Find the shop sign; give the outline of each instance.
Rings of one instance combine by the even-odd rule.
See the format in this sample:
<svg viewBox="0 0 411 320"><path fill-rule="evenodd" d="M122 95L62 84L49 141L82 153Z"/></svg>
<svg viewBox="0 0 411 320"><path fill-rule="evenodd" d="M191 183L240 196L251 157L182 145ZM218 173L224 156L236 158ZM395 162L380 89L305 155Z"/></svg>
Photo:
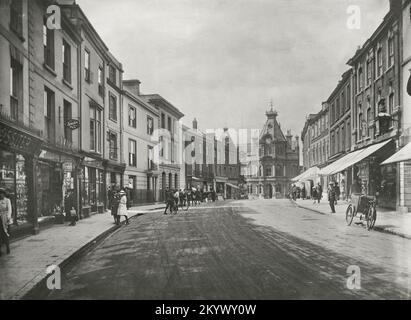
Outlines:
<svg viewBox="0 0 411 320"><path fill-rule="evenodd" d="M67 121L66 119L65 126L72 130L78 129L80 126L80 121L76 119L68 119Z"/></svg>
<svg viewBox="0 0 411 320"><path fill-rule="evenodd" d="M29 152L33 153L40 143L36 143L34 139L27 135L17 130L2 124L0 127L0 144L4 145L11 148L17 149L22 151Z"/></svg>
<svg viewBox="0 0 411 320"><path fill-rule="evenodd" d="M64 162L63 165L63 170L66 172L72 172L73 170L73 163L71 162Z"/></svg>

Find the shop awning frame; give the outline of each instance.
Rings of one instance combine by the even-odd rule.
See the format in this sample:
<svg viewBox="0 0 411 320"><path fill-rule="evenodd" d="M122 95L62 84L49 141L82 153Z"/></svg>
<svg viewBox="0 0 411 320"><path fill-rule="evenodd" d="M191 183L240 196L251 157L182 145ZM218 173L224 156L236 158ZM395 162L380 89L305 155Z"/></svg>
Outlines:
<svg viewBox="0 0 411 320"><path fill-rule="evenodd" d="M393 140L388 140L383 142L369 146L363 149L352 152L341 158L323 169L320 174L326 176L333 175L345 170L350 167L370 156L385 146Z"/></svg>
<svg viewBox="0 0 411 320"><path fill-rule="evenodd" d="M291 181L295 182L302 181L313 180L319 175L320 169L317 167L312 167L310 168L298 176L291 179Z"/></svg>
<svg viewBox="0 0 411 320"><path fill-rule="evenodd" d="M226 183L226 186L229 186L236 189L241 189L239 187L230 183Z"/></svg>
<svg viewBox="0 0 411 320"><path fill-rule="evenodd" d="M391 164L399 162L411 161L411 142L410 142L392 156L380 164L383 165Z"/></svg>
<svg viewBox="0 0 411 320"><path fill-rule="evenodd" d="M360 150L352 152L348 154L347 154L329 165L321 170L320 175L325 176L327 176L333 174L332 172L336 170L344 164L345 162L354 157L362 151Z"/></svg>

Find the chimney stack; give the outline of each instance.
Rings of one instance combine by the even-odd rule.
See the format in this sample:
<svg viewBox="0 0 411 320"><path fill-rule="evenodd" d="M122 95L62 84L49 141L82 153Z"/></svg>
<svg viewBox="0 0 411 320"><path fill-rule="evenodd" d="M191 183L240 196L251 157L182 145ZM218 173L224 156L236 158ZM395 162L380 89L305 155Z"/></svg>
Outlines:
<svg viewBox="0 0 411 320"><path fill-rule="evenodd" d="M127 89L132 93L137 96L141 95L140 94L140 86L141 82L137 79L134 79L130 80L124 80L123 82L123 86Z"/></svg>
<svg viewBox="0 0 411 320"><path fill-rule="evenodd" d="M397 10L401 11L402 9L402 1L400 0L390 0L390 11L399 11Z"/></svg>
<svg viewBox="0 0 411 320"><path fill-rule="evenodd" d="M196 119L195 117L192 123L192 128L196 130L198 129L198 124Z"/></svg>

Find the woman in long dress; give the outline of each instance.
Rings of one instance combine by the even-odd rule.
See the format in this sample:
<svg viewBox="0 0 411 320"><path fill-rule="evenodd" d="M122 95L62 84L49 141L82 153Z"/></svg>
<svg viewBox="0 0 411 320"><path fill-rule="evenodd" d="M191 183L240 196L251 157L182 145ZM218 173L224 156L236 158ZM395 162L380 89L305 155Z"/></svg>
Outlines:
<svg viewBox="0 0 411 320"><path fill-rule="evenodd" d="M124 216L126 219L126 224L129 224L128 214L127 203L127 198L126 194L124 190L121 190L119 194L120 198L120 200L118 210L119 222L121 218L121 216Z"/></svg>
<svg viewBox="0 0 411 320"><path fill-rule="evenodd" d="M0 188L0 257L2 254L1 249L3 242L6 246L6 250L7 254L10 254L9 239L10 236L9 231L9 225L11 225L12 212L11 201L7 198L6 197L6 192L4 189Z"/></svg>

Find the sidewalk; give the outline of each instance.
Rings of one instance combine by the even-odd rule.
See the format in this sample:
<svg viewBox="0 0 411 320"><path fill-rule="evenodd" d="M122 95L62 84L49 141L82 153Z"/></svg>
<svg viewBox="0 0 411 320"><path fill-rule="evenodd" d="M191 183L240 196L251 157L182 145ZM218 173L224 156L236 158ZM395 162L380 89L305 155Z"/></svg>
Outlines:
<svg viewBox="0 0 411 320"><path fill-rule="evenodd" d="M389 233L406 238L411 239L411 213L401 213L394 211L390 211L377 208L377 219L374 228L375 231ZM345 223L345 214L349 203L344 201L338 201L335 214L331 214L331 210L327 201L322 201L319 205L318 203L314 204L312 200L304 200L298 199L295 203L300 207L319 213L333 216L337 219L342 221L337 223ZM359 219L355 218L354 217L353 224Z"/></svg>
<svg viewBox="0 0 411 320"><path fill-rule="evenodd" d="M3 255L0 259L0 300L9 299L20 299L36 285L46 278L46 268L50 265L57 265L62 267L83 252L92 245L118 228L114 223L113 219L110 212L102 214L96 214L88 218L81 220L73 227L69 227L67 223L64 225L57 225L40 231L39 235L32 235L11 243L11 254L7 256L3 245ZM165 208L163 204L155 204L129 208L128 214L130 218L158 209Z"/></svg>

